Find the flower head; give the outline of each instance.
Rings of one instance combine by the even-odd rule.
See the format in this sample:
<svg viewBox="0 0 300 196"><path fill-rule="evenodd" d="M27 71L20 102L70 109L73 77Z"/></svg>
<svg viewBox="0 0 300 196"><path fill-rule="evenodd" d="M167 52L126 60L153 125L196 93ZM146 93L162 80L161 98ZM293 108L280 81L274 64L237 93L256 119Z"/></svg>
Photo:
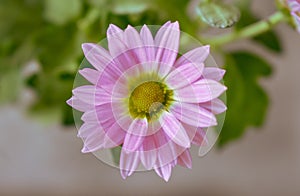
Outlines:
<svg viewBox="0 0 300 196"><path fill-rule="evenodd" d="M293 18L293 21L295 25L298 32L300 33L300 0L287 0L288 8L289 6L290 13Z"/></svg>
<svg viewBox="0 0 300 196"><path fill-rule="evenodd" d="M189 150L191 143L201 146L206 141L204 128L217 125L216 115L225 111L227 107L217 98L227 89L220 82L224 74L224 70L212 67L204 67L204 62L209 54L209 46L202 46L194 49L177 58L179 45L180 33L178 22L166 22L157 32L154 37L148 27L144 25L139 32L129 25L124 31L114 25L110 25L107 31L108 50L96 44L86 43L82 45L85 57L94 68L83 68L78 72L92 84L80 86L73 90L73 97L66 102L77 110L84 112L81 118L83 123L78 132L78 136L83 139L84 145L82 152L93 152L101 149L122 146L119 166L123 179L131 175L141 162L147 170L154 169L158 175L167 181L170 177L172 168L177 164L191 168L191 156Z"/></svg>

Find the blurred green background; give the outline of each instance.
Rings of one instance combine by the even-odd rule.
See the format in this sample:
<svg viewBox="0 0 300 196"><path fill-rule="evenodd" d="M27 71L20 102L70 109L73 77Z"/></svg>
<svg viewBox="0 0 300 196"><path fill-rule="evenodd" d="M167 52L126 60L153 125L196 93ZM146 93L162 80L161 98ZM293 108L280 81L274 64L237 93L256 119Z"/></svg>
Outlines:
<svg viewBox="0 0 300 196"><path fill-rule="evenodd" d="M260 20L250 9L251 1L247 0L228 3L224 5L221 1L211 1L203 6L199 6L199 1L185 0L90 0L1 0L0 9L0 36L1 40L0 47L0 104L16 102L22 97L21 89L30 88L34 92L35 98L27 109L28 113L48 122L58 121L64 125L74 125L72 109L64 103L71 95L72 85L79 66L84 56L81 50L81 44L85 42L92 42L97 43L105 37L107 27L111 22L124 29L129 24L133 26L139 26L145 24L163 25L167 20L179 21L181 30L189 34L205 44L209 44L204 37L212 34L208 25L202 22L203 17L210 17L208 21L216 19L219 23L220 17L224 23L232 25L236 21L240 20L231 31L237 31L248 25ZM242 136L247 127L263 125L269 101L268 96L257 82L259 78L271 75L271 65L263 58L248 50L239 50L229 51L220 46L216 48L212 46L217 55L221 56L220 66L226 69L225 83L228 87L228 109L224 127L219 140L219 147ZM261 44L267 49L277 53L282 51L280 41L275 32L270 31L251 39L256 43ZM238 115L243 110L248 110L245 115ZM228 31L218 30L219 34ZM212 22L212 26L216 27L216 23ZM211 15L213 11L217 15ZM223 12L227 15L219 15ZM211 4L215 2L220 4Z"/></svg>

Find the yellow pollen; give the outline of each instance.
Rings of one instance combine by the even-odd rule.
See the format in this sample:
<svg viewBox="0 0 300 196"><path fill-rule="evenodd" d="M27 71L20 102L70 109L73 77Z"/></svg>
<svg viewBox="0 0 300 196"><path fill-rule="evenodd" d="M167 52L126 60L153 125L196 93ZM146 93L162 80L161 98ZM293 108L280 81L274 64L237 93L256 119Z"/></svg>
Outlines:
<svg viewBox="0 0 300 196"><path fill-rule="evenodd" d="M132 105L131 106L138 112L142 112L149 113L151 108L151 110L156 108L155 105L159 105L163 103L165 99L164 90L160 83L158 82L145 82L135 88L131 95L130 100Z"/></svg>
<svg viewBox="0 0 300 196"><path fill-rule="evenodd" d="M168 89L166 85L160 82L152 81L148 81L150 82L145 82L136 87L132 92L129 99L129 108L130 114L134 117L145 118L145 116L149 122L152 119L156 119L163 110L167 110L171 103L173 99L172 100L173 91Z"/></svg>

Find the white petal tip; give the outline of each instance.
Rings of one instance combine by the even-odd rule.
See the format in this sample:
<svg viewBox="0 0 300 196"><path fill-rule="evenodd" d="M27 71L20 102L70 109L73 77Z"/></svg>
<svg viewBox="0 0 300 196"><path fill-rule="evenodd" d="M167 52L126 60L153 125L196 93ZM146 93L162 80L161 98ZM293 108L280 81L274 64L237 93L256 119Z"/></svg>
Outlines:
<svg viewBox="0 0 300 196"><path fill-rule="evenodd" d="M207 45L203 46L203 48L209 52L210 50L210 45Z"/></svg>
<svg viewBox="0 0 300 196"><path fill-rule="evenodd" d="M190 148L191 146L190 141L189 140L185 142L180 142L173 140L173 141L184 148Z"/></svg>
<svg viewBox="0 0 300 196"><path fill-rule="evenodd" d="M180 166L190 169L192 169L192 164L185 164Z"/></svg>
<svg viewBox="0 0 300 196"><path fill-rule="evenodd" d="M174 26L178 26L179 28L179 23L180 22L176 21L172 23Z"/></svg>
<svg viewBox="0 0 300 196"><path fill-rule="evenodd" d="M171 21L166 21L168 22L165 22L163 26L171 24Z"/></svg>
<svg viewBox="0 0 300 196"><path fill-rule="evenodd" d="M108 31L107 29L107 34L108 36L116 34L120 32L123 32L119 27L113 24L109 24Z"/></svg>
<svg viewBox="0 0 300 196"><path fill-rule="evenodd" d="M75 95L78 91L78 89L72 89L72 94Z"/></svg>
<svg viewBox="0 0 300 196"><path fill-rule="evenodd" d="M124 170L121 170L120 173L121 173L121 177L125 180L128 176L130 176L128 171Z"/></svg>
<svg viewBox="0 0 300 196"><path fill-rule="evenodd" d="M186 148L191 148L191 145L189 141L189 144L184 147Z"/></svg>
<svg viewBox="0 0 300 196"><path fill-rule="evenodd" d="M110 23L108 28L119 28L117 26L111 23Z"/></svg>
<svg viewBox="0 0 300 196"><path fill-rule="evenodd" d="M88 71L89 68L83 68L85 69L81 69L78 71L80 74L81 75L84 77Z"/></svg>
<svg viewBox="0 0 300 196"><path fill-rule="evenodd" d="M131 149L125 149L124 147L122 148L125 153L128 154L135 152L137 148Z"/></svg>
<svg viewBox="0 0 300 196"><path fill-rule="evenodd" d="M132 29L133 27L129 24L128 24L126 29Z"/></svg>
<svg viewBox="0 0 300 196"><path fill-rule="evenodd" d="M66 103L70 106L72 106L72 98L71 98L67 100Z"/></svg>
<svg viewBox="0 0 300 196"><path fill-rule="evenodd" d="M87 54L93 47L94 46L90 43L83 43L81 46L84 53Z"/></svg>
<svg viewBox="0 0 300 196"><path fill-rule="evenodd" d="M89 149L88 149L85 147L83 147L81 151L83 153L89 153L90 152Z"/></svg>
<svg viewBox="0 0 300 196"><path fill-rule="evenodd" d="M177 21L173 23L171 23L171 28L175 29L173 30L178 30L179 32L179 23Z"/></svg>

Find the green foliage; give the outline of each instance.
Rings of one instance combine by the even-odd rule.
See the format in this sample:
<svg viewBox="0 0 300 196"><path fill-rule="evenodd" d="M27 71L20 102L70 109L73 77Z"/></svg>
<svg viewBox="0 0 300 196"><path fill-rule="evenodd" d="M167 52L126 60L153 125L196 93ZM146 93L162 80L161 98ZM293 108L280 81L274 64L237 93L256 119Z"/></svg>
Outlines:
<svg viewBox="0 0 300 196"><path fill-rule="evenodd" d="M146 1L128 0L127 1L121 0L113 0L112 12L116 14L139 14L147 10L148 9L150 5L150 1Z"/></svg>
<svg viewBox="0 0 300 196"><path fill-rule="evenodd" d="M117 146L117 147L111 149L111 151L114 163L117 165L119 165L120 159L120 155L122 147L121 146Z"/></svg>
<svg viewBox="0 0 300 196"><path fill-rule="evenodd" d="M204 1L206 2L201 2L198 6L196 10L198 15L204 22L213 27L224 28L230 27L236 23L239 19L240 17L240 13L237 7L228 4L224 4L218 1L216 2Z"/></svg>
<svg viewBox="0 0 300 196"><path fill-rule="evenodd" d="M259 78L271 75L271 66L262 58L252 53L244 51L239 52L234 52L226 55L226 74L224 78L225 84L228 88L227 93L227 104L228 108L224 125L219 138L219 146L222 146L233 140L235 140L242 136L247 128L252 126L257 127L261 126L264 121L269 101L268 96L259 83Z"/></svg>
<svg viewBox="0 0 300 196"><path fill-rule="evenodd" d="M275 31L274 30L270 30L266 32L252 38L252 40L258 43L275 52L279 52L278 53L282 51L282 48L281 43L279 37ZM254 15L249 8L250 6L250 4L244 4L241 8L242 12L241 17L239 21L235 26L237 31L238 30L239 30L246 26L247 26L259 21L261 19Z"/></svg>
<svg viewBox="0 0 300 196"><path fill-rule="evenodd" d="M16 69L11 69L7 71L6 70L5 74L0 74L0 102L2 102L6 103L10 101L16 101L20 93L22 85L21 75L20 70Z"/></svg>
<svg viewBox="0 0 300 196"><path fill-rule="evenodd" d="M169 20L179 22L181 30L195 37L199 36L202 25L197 18L193 18L189 12L190 0L88 0L0 0L0 102L15 101L21 96L20 91L25 85L33 90L36 95L36 101L29 110L36 115L60 120L65 125L74 124L72 110L65 102L70 97L76 71L83 58L83 54L81 50L81 44L85 42L98 42L106 36L106 30L109 24L113 23L125 29L128 24L135 26L146 24L160 25ZM227 73L225 81L229 88L227 93L228 97L228 111L224 129L221 133L220 142L221 146L230 141L239 137L248 126L258 126L262 124L268 103L267 96L257 82L258 77L270 75L270 67L264 60L252 54L242 53L232 53L227 55ZM223 28L231 26L239 20L239 11L234 6L208 1L199 5L198 14L210 25ZM282 51L279 40L275 32L271 31L263 35L255 37L254 40L275 51ZM237 30L258 20L246 7L242 8L241 20L237 24ZM30 75L22 74L24 66L32 60L37 61L40 66L38 72ZM120 149L116 148L112 150L115 157L119 157Z"/></svg>
<svg viewBox="0 0 300 196"><path fill-rule="evenodd" d="M45 19L53 23L58 25L62 25L79 16L82 8L82 1L80 0L63 1L61 0L45 0L45 6L44 15Z"/></svg>
<svg viewBox="0 0 300 196"><path fill-rule="evenodd" d="M124 28L129 24L136 26L146 24L161 24L169 20L179 20L182 24L181 28L195 35L197 31L197 27L189 17L186 12L189 1L185 0L175 1L176 0L164 1L157 0L153 1L148 0L144 1L136 0L74 0L70 1L52 0L2 0L0 4L0 68L1 94L0 102L10 101L18 99L22 83L26 81L27 86L33 89L37 96L37 101L33 105L31 109L34 113L50 113L55 110L55 115L61 116L63 124L72 124L72 112L65 102L71 95L71 91L74 77L77 69L83 59L83 55L81 49L81 44L85 42L97 42L106 36L106 30L110 22ZM25 77L21 74L23 67L31 60L37 60L40 67L39 72Z"/></svg>

